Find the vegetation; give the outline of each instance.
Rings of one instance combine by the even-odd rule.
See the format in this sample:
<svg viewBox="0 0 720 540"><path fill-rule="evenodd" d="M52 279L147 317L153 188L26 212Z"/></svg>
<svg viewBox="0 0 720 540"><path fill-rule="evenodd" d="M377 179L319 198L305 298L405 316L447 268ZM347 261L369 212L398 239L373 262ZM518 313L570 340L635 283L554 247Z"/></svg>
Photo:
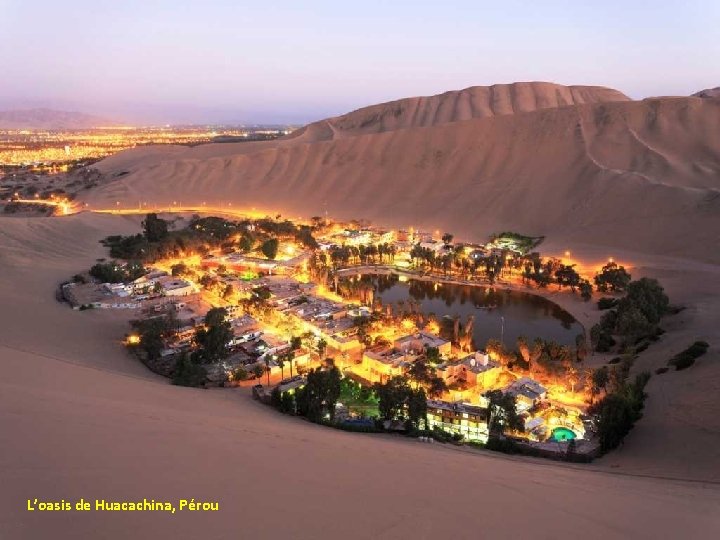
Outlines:
<svg viewBox="0 0 720 540"><path fill-rule="evenodd" d="M96 279L103 283L120 283L133 281L146 274L147 272L143 265L138 262L131 262L124 264L119 263L116 261L112 261L105 263L97 263L91 267L89 274Z"/></svg>
<svg viewBox="0 0 720 540"><path fill-rule="evenodd" d="M517 413L515 397L509 393L505 393L500 390L493 390L483 394L488 401L487 414L487 421L488 427L491 437L501 435L507 430L520 432L524 431L524 423L522 417Z"/></svg>
<svg viewBox="0 0 720 540"><path fill-rule="evenodd" d="M276 258L279 246L279 242L276 238L272 238L267 240L262 244L261 249L262 253L269 259L273 260Z"/></svg>
<svg viewBox="0 0 720 540"><path fill-rule="evenodd" d="M604 310L611 309L617 306L618 302L618 299L607 297L603 297L598 300L597 304L599 310Z"/></svg>
<svg viewBox="0 0 720 540"><path fill-rule="evenodd" d="M623 266L619 266L614 262L608 262L601 270L601 272L596 275L594 279L598 291L603 292L622 292L626 290L631 280L631 275L627 272Z"/></svg>
<svg viewBox="0 0 720 540"><path fill-rule="evenodd" d="M195 343L200 347L196 352L196 359L204 363L209 363L216 362L228 356L229 352L228 345L233 335L230 323L227 320L227 311L223 308L212 308L205 316L205 325L197 330L195 336Z"/></svg>
<svg viewBox="0 0 720 540"><path fill-rule="evenodd" d="M589 409L590 413L596 416L598 436L601 450L605 452L615 448L621 443L637 421L641 418L646 396L644 389L650 377L650 373L644 372L636 376L632 383L622 383L615 392L607 395Z"/></svg>
<svg viewBox="0 0 720 540"><path fill-rule="evenodd" d="M668 366L674 366L677 371L685 369L693 365L696 359L706 353L709 347L708 343L704 341L696 341L690 346L676 355L668 361Z"/></svg>
<svg viewBox="0 0 720 540"><path fill-rule="evenodd" d="M413 389L408 383L405 377L391 377L386 383L377 383L372 387L378 398L378 407L382 420L405 420L407 428L414 430L419 428L421 420L426 426L427 404L427 397L423 388Z"/></svg>
<svg viewBox="0 0 720 540"><path fill-rule="evenodd" d="M541 244L545 237L532 237L509 231L505 231L500 233L496 234L491 237L491 240L495 242L505 240L511 240L519 251L524 254L529 252Z"/></svg>
<svg viewBox="0 0 720 540"><path fill-rule="evenodd" d="M148 242L160 242L168 236L168 225L166 221L160 218L154 213L148 213L142 223L144 235Z"/></svg>
<svg viewBox="0 0 720 540"><path fill-rule="evenodd" d="M187 354L183 353L177 360L172 378L172 384L181 386L194 387L203 385L207 377L207 373L204 367L192 361Z"/></svg>
<svg viewBox="0 0 720 540"><path fill-rule="evenodd" d="M139 343L132 346L138 348L145 353L149 360L154 360L159 358L164 346L164 339L178 330L178 321L171 312L167 315L141 320L134 320L130 322L131 326L139 337Z"/></svg>
<svg viewBox="0 0 720 540"><path fill-rule="evenodd" d="M298 413L306 417L312 422L320 423L325 419L334 419L335 407L340 395L340 386L341 374L337 367L331 366L310 370L307 374L307 383L296 392L296 404Z"/></svg>
<svg viewBox="0 0 720 540"><path fill-rule="evenodd" d="M595 350L599 352L607 352L614 346L615 342L613 335L622 336L626 344L634 344L644 338L650 338L657 335L658 330L657 326L663 315L667 313L669 300L663 289L655 279L643 278L627 284L627 295L618 302L615 308L607 311L603 316L599 324L594 326L591 330L591 337Z"/></svg>

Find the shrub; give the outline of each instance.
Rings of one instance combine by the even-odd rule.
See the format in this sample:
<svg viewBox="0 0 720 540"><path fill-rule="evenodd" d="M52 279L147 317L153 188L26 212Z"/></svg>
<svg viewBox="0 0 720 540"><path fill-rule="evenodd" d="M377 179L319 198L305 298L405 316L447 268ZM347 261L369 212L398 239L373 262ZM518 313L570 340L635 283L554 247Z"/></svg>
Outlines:
<svg viewBox="0 0 720 540"><path fill-rule="evenodd" d="M685 369L693 365L696 359L706 353L710 345L704 341L696 341L689 347L679 353L669 360L668 365L676 367L676 371Z"/></svg>
<svg viewBox="0 0 720 540"><path fill-rule="evenodd" d="M609 334L605 332L602 332L599 337L596 347L596 352L607 352L611 350L611 349L616 343L615 339Z"/></svg>
<svg viewBox="0 0 720 540"><path fill-rule="evenodd" d="M597 304L599 309L602 310L611 309L617 306L618 300L613 298L607 297L603 297L598 300Z"/></svg>
<svg viewBox="0 0 720 540"><path fill-rule="evenodd" d="M615 393L609 394L590 408L589 412L598 416L598 434L601 450L605 452L617 447L632 428L637 420L641 418L646 396L644 389L650 377L650 373L644 372L636 376L633 383L624 383Z"/></svg>

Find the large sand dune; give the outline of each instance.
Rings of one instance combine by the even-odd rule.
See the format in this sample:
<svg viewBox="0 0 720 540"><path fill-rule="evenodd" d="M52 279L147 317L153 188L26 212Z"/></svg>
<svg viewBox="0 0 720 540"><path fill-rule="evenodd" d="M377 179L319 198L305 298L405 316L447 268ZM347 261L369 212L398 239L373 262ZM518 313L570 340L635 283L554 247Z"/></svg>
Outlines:
<svg viewBox="0 0 720 540"><path fill-rule="evenodd" d="M120 171L129 173L86 196L92 208L109 208L118 203L131 207L143 202L153 205L219 203L296 215L328 214L345 218L364 217L387 225L449 230L462 239L478 239L504 228L535 235L547 235L569 243L580 241L656 254L681 255L714 262L720 261L720 100L695 98L659 98L635 102L623 101L574 105L465 120L308 142L305 136L268 142L202 146L190 149L141 149L118 155L99 164L110 176Z"/></svg>
<svg viewBox="0 0 720 540"><path fill-rule="evenodd" d="M579 104L629 101L628 97L616 90L603 87L585 86L566 86L545 82L520 82L509 84L500 84L489 86L476 86L457 91L450 91L439 95L407 98L362 108L338 117L313 123L293 133L290 137L310 141L324 140L362 134L377 133L412 127L429 127L451 122L501 115L512 114Z"/></svg>
<svg viewBox="0 0 720 540"><path fill-rule="evenodd" d="M626 460L583 467L457 450L390 437L342 433L277 414L251 400L246 390L205 391L172 387L126 355L117 340L127 328L122 317L106 312L73 312L53 299L54 284L105 254L97 240L107 234L137 231L140 218L85 214L61 218L4 220L0 243L1 293L0 356L4 370L0 385L0 425L3 436L0 457L0 529L2 538L168 538L330 538L551 538L578 533L587 538L704 538L720 528L720 491L716 483L672 480L663 477L680 476L717 481L717 461L709 460L712 435L685 444L659 430L652 437L634 432L620 453ZM28 513L26 498L47 499L104 498L118 500L191 498L221 502L218 514L90 513ZM685 388L711 373L698 367L684 375ZM647 464L668 454L676 458L653 468ZM694 283L708 267L691 268ZM628 459L644 455L648 458L627 468ZM651 394L649 408L655 407L656 394Z"/></svg>

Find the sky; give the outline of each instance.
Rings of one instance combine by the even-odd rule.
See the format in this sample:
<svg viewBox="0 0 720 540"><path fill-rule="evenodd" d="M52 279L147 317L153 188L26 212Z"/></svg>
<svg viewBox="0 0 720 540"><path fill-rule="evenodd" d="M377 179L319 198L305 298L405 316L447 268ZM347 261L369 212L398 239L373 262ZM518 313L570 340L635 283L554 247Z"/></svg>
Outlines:
<svg viewBox="0 0 720 540"><path fill-rule="evenodd" d="M0 0L0 109L43 107L81 111L128 123L304 123L376 103L409 96L426 95L478 85L538 80L569 84L601 85L616 88L637 99L660 95L687 95L708 87L720 86L720 1L716 0L605 0L601 2L546 0L381 1L217 0Z"/></svg>

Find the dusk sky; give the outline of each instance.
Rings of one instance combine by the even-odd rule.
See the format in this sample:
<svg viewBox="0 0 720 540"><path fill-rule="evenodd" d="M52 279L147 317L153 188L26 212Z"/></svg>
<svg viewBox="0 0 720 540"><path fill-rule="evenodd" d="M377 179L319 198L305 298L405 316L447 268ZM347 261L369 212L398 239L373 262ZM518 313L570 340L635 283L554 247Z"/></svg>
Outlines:
<svg viewBox="0 0 720 540"><path fill-rule="evenodd" d="M0 0L0 109L46 107L86 112L133 123L214 122L306 122L382 101L479 85L533 80L611 86L635 98L662 95L684 95L720 84L720 2L714 0L638 2L607 0L603 2L551 1L367 1L360 2L275 0L270 2L130 0L114 1Z"/></svg>

